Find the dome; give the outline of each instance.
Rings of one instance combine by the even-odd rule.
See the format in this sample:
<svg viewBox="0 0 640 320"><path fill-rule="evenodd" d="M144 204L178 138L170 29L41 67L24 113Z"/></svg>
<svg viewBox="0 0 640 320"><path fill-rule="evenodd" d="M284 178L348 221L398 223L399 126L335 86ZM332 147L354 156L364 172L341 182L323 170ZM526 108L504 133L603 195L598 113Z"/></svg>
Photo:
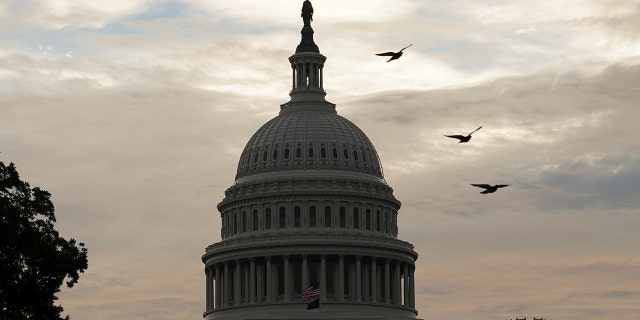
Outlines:
<svg viewBox="0 0 640 320"><path fill-rule="evenodd" d="M263 125L248 141L240 158L236 177L236 181L240 181L249 176L262 173L273 172L279 172L284 175L289 174L293 170L338 170L344 173L348 172L361 173L383 179L379 158L373 145L366 135L355 124L336 113L334 105L326 103L307 103L293 107L285 104L282 108L280 114Z"/></svg>
<svg viewBox="0 0 640 320"><path fill-rule="evenodd" d="M366 134L352 122L337 114L335 105L325 100L323 67L326 60L313 40L312 18L313 9L309 0L305 0L302 9L303 25L300 44L289 60L291 67L291 99L280 106L279 114L260 127L247 142L240 157L234 184L225 190L224 199L216 206L221 216L220 241L207 246L201 260L205 263L206 285L206 310L203 315L206 320L293 319L317 319L318 313L300 311L322 307L322 319L353 319L416 320L414 273L417 254L413 249L413 244L398 239L398 217L401 204L384 178L378 154Z"/></svg>

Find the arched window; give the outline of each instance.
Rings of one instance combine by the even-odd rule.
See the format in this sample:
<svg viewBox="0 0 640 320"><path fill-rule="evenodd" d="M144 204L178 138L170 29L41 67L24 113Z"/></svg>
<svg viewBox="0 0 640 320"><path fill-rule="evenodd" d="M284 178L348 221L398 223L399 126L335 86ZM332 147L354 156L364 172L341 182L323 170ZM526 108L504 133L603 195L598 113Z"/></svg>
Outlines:
<svg viewBox="0 0 640 320"><path fill-rule="evenodd" d="M222 229L222 237L225 238L227 237L228 233L228 214L226 213L223 214L222 224L223 228Z"/></svg>
<svg viewBox="0 0 640 320"><path fill-rule="evenodd" d="M313 158L314 156L314 150L312 146L310 146L308 150L308 156L309 158Z"/></svg>
<svg viewBox="0 0 640 320"><path fill-rule="evenodd" d="M324 222L324 226L327 228L332 227L332 211L330 206L326 206L325 209Z"/></svg>
<svg viewBox="0 0 640 320"><path fill-rule="evenodd" d="M365 218L365 228L368 230L372 229L371 228L371 220L370 209L366 209Z"/></svg>
<svg viewBox="0 0 640 320"><path fill-rule="evenodd" d="M268 207L265 211L265 229L267 230L271 229L272 222L271 209L269 208Z"/></svg>
<svg viewBox="0 0 640 320"><path fill-rule="evenodd" d="M355 150L354 149L353 154L354 160L357 161L359 160L358 156L358 152Z"/></svg>
<svg viewBox="0 0 640 320"><path fill-rule="evenodd" d="M316 227L317 223L316 222L316 207L314 206L310 206L309 211L309 227Z"/></svg>
<svg viewBox="0 0 640 320"><path fill-rule="evenodd" d="M233 217L232 233L234 236L237 232L237 230L238 218L237 213L235 213L234 212Z"/></svg>
<svg viewBox="0 0 640 320"><path fill-rule="evenodd" d="M334 147L332 150L332 157L335 159L339 158L338 157L338 152L337 148Z"/></svg>
<svg viewBox="0 0 640 320"><path fill-rule="evenodd" d="M257 150L254 155L254 163L257 163L258 159L259 156Z"/></svg>
<svg viewBox="0 0 640 320"><path fill-rule="evenodd" d="M296 150L296 158L301 158L302 154L302 151L300 147L297 147Z"/></svg>
<svg viewBox="0 0 640 320"><path fill-rule="evenodd" d="M346 208L344 207L340 207L339 214L339 224L340 228L345 228L346 226Z"/></svg>
<svg viewBox="0 0 640 320"><path fill-rule="evenodd" d="M263 156L262 161L266 161L267 159L268 154L266 150L263 152Z"/></svg>
<svg viewBox="0 0 640 320"><path fill-rule="evenodd" d="M278 156L278 149L274 149L273 152L272 158L273 160L277 160Z"/></svg>
<svg viewBox="0 0 640 320"><path fill-rule="evenodd" d="M259 222L258 221L259 217L258 214L258 210L254 209L253 211L252 228L253 231L257 231L258 229Z"/></svg>
<svg viewBox="0 0 640 320"><path fill-rule="evenodd" d="M321 158L326 158L326 151L325 147L322 147L320 151Z"/></svg>
<svg viewBox="0 0 640 320"><path fill-rule="evenodd" d="M359 223L359 210L358 208L354 208L353 211L353 226L355 229L359 229L360 228Z"/></svg>
<svg viewBox="0 0 640 320"><path fill-rule="evenodd" d="M345 147L343 150L343 156L345 160L348 160L349 158L349 153L347 149Z"/></svg>
<svg viewBox="0 0 640 320"><path fill-rule="evenodd" d="M285 161L287 159L289 159L290 153L289 148L286 148L284 151L284 157Z"/></svg>
<svg viewBox="0 0 640 320"><path fill-rule="evenodd" d="M242 233L247 232L247 215L246 211L243 211L242 216Z"/></svg>
<svg viewBox="0 0 640 320"><path fill-rule="evenodd" d="M362 158L364 163L368 162L367 161L366 153L363 151L362 152Z"/></svg>
<svg viewBox="0 0 640 320"><path fill-rule="evenodd" d="M301 227L301 210L299 206L295 206L297 207L294 207L294 227L297 228Z"/></svg>
<svg viewBox="0 0 640 320"><path fill-rule="evenodd" d="M286 226L286 210L284 207L280 207L279 212L279 228L285 228Z"/></svg>

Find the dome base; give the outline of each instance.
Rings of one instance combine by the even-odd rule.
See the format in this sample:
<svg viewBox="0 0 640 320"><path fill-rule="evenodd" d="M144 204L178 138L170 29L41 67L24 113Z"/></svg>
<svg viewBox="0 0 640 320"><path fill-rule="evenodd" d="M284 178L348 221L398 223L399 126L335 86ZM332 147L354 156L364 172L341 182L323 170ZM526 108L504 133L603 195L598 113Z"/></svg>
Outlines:
<svg viewBox="0 0 640 320"><path fill-rule="evenodd" d="M286 303L267 305L243 307L229 307L222 309L210 311L204 314L204 320L272 320L276 319L289 320L318 319L331 320L421 320L416 317L417 311L406 307L385 305L382 304L321 302L320 308L307 310L307 302L299 302L295 303Z"/></svg>

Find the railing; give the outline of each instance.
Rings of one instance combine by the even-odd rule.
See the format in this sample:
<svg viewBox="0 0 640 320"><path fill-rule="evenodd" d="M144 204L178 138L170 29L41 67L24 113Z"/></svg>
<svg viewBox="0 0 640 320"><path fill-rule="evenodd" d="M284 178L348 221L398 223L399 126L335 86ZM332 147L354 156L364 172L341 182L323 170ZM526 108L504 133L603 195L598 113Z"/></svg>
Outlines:
<svg viewBox="0 0 640 320"><path fill-rule="evenodd" d="M205 252L217 251L225 249L232 249L249 245L254 246L262 244L267 244L271 245L278 244L346 244L353 244L380 245L386 247L393 247L404 250L413 250L413 246L411 243L389 237L382 237L375 235L358 234L348 233L336 233L324 232L322 233L300 233L254 234L226 240L210 245L206 248Z"/></svg>

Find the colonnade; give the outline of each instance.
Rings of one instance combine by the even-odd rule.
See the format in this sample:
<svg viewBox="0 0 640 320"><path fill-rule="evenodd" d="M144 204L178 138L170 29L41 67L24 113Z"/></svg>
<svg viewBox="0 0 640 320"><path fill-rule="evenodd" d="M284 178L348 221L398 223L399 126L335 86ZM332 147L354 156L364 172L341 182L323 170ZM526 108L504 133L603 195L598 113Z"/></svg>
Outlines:
<svg viewBox="0 0 640 320"><path fill-rule="evenodd" d="M415 309L414 266L413 262L371 256L324 254L300 254L298 255L284 255L264 256L231 260L210 265L205 269L206 277L206 310L212 310L234 306L302 301L301 291L315 283L320 282L321 301L329 301L349 303L375 303Z"/></svg>
<svg viewBox="0 0 640 320"><path fill-rule="evenodd" d="M292 64L293 75L292 77L293 79L292 86L294 90L300 88L310 88L323 89L323 64L312 62L297 62Z"/></svg>

